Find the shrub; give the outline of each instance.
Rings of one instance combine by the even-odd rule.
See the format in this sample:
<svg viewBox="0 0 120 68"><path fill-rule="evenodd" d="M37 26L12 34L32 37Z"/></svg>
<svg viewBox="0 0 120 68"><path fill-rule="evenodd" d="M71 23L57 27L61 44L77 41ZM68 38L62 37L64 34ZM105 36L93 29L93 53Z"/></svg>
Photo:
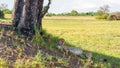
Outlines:
<svg viewBox="0 0 120 68"><path fill-rule="evenodd" d="M75 10L72 10L71 13L72 16L77 16L78 14L79 13Z"/></svg>
<svg viewBox="0 0 120 68"><path fill-rule="evenodd" d="M8 9L5 9L3 10L4 14L12 14L12 11Z"/></svg>
<svg viewBox="0 0 120 68"><path fill-rule="evenodd" d="M0 10L0 18L4 18L4 14L3 11Z"/></svg>
<svg viewBox="0 0 120 68"><path fill-rule="evenodd" d="M109 14L104 14L95 18L99 19L107 19L108 15Z"/></svg>

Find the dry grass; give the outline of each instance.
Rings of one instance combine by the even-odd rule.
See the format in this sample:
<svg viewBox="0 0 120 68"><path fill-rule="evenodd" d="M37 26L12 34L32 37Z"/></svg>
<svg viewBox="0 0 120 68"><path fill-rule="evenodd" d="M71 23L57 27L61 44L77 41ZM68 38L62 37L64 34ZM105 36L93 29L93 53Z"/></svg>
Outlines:
<svg viewBox="0 0 120 68"><path fill-rule="evenodd" d="M93 20L97 19L93 16L49 16L51 17L47 16L43 18L46 19L67 19L67 20L71 19L75 20L74 19L87 20Z"/></svg>
<svg viewBox="0 0 120 68"><path fill-rule="evenodd" d="M67 20L71 19L75 19L88 20L93 20L97 19L93 16L45 16L44 19L69 19ZM3 17L7 18L11 18L12 16L12 14L5 14L5 16Z"/></svg>
<svg viewBox="0 0 120 68"><path fill-rule="evenodd" d="M12 16L12 14L5 14L4 17L7 18L11 18Z"/></svg>

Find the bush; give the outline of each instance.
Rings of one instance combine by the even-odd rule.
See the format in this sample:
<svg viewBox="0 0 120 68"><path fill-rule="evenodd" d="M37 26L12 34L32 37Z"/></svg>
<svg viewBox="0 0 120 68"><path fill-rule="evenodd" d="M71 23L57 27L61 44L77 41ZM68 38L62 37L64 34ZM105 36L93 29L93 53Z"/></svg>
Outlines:
<svg viewBox="0 0 120 68"><path fill-rule="evenodd" d="M0 18L4 18L4 14L3 11L0 10Z"/></svg>
<svg viewBox="0 0 120 68"><path fill-rule="evenodd" d="M12 14L12 11L8 9L5 9L3 10L4 14Z"/></svg>
<svg viewBox="0 0 120 68"><path fill-rule="evenodd" d="M78 14L79 13L75 10L72 10L71 13L72 16L77 16Z"/></svg>
<svg viewBox="0 0 120 68"><path fill-rule="evenodd" d="M109 14L104 14L95 18L99 19L107 19L108 15Z"/></svg>

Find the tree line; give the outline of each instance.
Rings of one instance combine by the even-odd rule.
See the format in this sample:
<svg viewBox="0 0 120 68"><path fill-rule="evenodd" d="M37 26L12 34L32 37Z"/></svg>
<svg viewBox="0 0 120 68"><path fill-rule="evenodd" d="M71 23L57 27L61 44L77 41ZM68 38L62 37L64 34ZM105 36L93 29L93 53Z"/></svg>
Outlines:
<svg viewBox="0 0 120 68"><path fill-rule="evenodd" d="M57 14L53 13L47 13L46 16L96 16L97 19L107 19L107 18L109 14L109 7L110 9L109 5L105 5L101 6L96 12L78 12L75 10L70 11L72 12L65 13L61 13Z"/></svg>
<svg viewBox="0 0 120 68"><path fill-rule="evenodd" d="M72 12L62 13L57 13L59 14L51 13L46 13L45 16L96 16L97 19L106 19L108 17L109 9L109 5L104 5L100 7L99 10L98 10L95 12L90 11L92 12L79 12L75 10L70 11ZM7 8L8 5L6 4L0 4L0 18L3 18L4 16L4 14L12 14L12 10L8 9Z"/></svg>
<svg viewBox="0 0 120 68"><path fill-rule="evenodd" d="M61 13L57 14L53 13L47 13L46 16L97 16L102 15L98 12L80 12L80 13L75 10L70 11L72 12L66 13Z"/></svg>

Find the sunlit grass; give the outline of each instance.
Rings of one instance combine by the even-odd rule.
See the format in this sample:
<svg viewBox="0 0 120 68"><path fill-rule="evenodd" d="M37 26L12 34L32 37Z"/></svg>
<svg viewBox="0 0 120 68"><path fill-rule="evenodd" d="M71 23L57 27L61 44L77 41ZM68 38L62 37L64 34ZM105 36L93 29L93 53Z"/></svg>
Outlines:
<svg viewBox="0 0 120 68"><path fill-rule="evenodd" d="M119 58L120 56L120 21L114 21L98 20L65 20L63 19L59 20L61 19L57 20L59 19L49 20L45 19L44 21L43 19L43 28L47 30L49 34L50 33L56 36L58 36L63 38L68 42L74 46L77 47L87 50L100 54L102 54L108 56ZM120 62L114 61L114 59L110 58L109 61L111 62L115 62L120 64ZM98 57L94 57L96 58L100 57L99 55Z"/></svg>
<svg viewBox="0 0 120 68"><path fill-rule="evenodd" d="M4 19L0 19L0 23L4 23L2 24L7 23L11 23L13 21L11 19L7 18L2 18Z"/></svg>

